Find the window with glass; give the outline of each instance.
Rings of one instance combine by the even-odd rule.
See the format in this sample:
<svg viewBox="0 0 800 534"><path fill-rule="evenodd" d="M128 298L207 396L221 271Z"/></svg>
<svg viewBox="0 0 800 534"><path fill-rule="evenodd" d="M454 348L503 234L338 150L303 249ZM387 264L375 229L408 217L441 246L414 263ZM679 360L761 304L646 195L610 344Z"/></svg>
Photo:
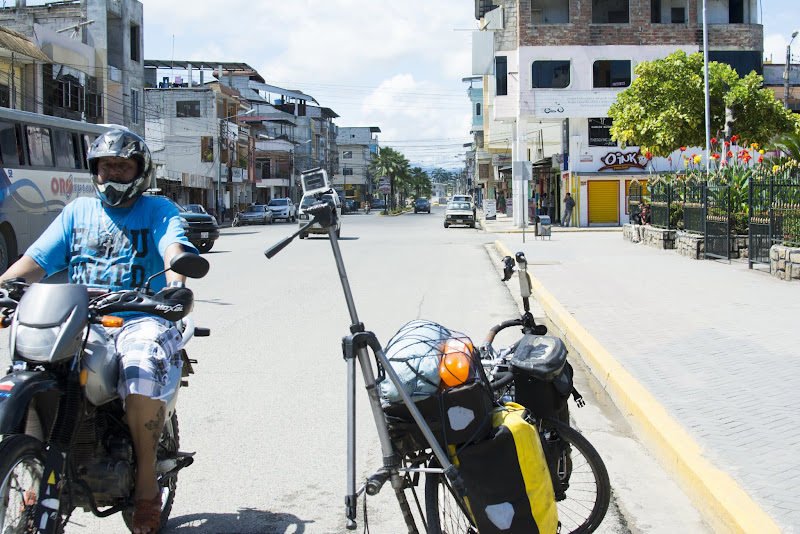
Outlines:
<svg viewBox="0 0 800 534"><path fill-rule="evenodd" d="M7 122L0 122L0 153L3 165L20 165L24 163L23 157L22 142L19 129L19 125Z"/></svg>
<svg viewBox="0 0 800 534"><path fill-rule="evenodd" d="M139 107L140 103L140 98L139 91L131 88L131 120L133 124L139 124L140 120L140 111Z"/></svg>
<svg viewBox="0 0 800 534"><path fill-rule="evenodd" d="M482 113L481 106L482 108L481 103L476 103L475 106L475 112L476 116L481 116L481 111Z"/></svg>
<svg viewBox="0 0 800 534"><path fill-rule="evenodd" d="M353 176L354 172L354 169L352 168L344 168L343 171L343 175L346 176Z"/></svg>
<svg viewBox="0 0 800 534"><path fill-rule="evenodd" d="M567 88L570 84L570 60L555 60L553 61L534 61L532 65L532 88Z"/></svg>
<svg viewBox="0 0 800 534"><path fill-rule="evenodd" d="M176 117L201 117L200 101L176 101Z"/></svg>
<svg viewBox="0 0 800 534"><path fill-rule="evenodd" d="M593 67L593 88L605 88L628 87L631 83L631 60L599 60L594 62Z"/></svg>
<svg viewBox="0 0 800 534"><path fill-rule="evenodd" d="M613 141L610 133L610 129L613 123L613 119L609 118L588 118L589 142L589 146L616 147L617 143Z"/></svg>
<svg viewBox="0 0 800 534"><path fill-rule="evenodd" d="M62 168L77 169L81 168L81 159L76 143L79 145L79 141L76 134L60 130L53 130L53 144L56 166Z"/></svg>
<svg viewBox="0 0 800 534"><path fill-rule="evenodd" d="M629 23L629 0L592 0L592 23L599 24L610 24Z"/></svg>
<svg viewBox="0 0 800 534"><path fill-rule="evenodd" d="M495 70L496 92L496 96L503 96L508 94L507 81L508 70L507 69L507 56L495 56Z"/></svg>
<svg viewBox="0 0 800 534"><path fill-rule="evenodd" d="M49 128L28 125L26 128L26 134L28 150L28 158L32 166L40 166L53 167L54 163L51 138L51 133Z"/></svg>
<svg viewBox="0 0 800 534"><path fill-rule="evenodd" d="M346 150L342 152L342 159L353 159L353 151L351 150Z"/></svg>

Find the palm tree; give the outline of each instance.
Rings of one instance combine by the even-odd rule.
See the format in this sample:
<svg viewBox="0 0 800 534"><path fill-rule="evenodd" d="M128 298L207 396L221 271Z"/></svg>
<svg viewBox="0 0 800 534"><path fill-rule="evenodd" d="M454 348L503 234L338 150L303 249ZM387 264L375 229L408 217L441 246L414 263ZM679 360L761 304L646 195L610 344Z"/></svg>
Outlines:
<svg viewBox="0 0 800 534"><path fill-rule="evenodd" d="M372 161L370 165L370 171L376 176L381 177L385 176L389 178L390 182L390 206L393 210L395 206L395 200L394 196L395 190L395 180L403 178L407 172L409 165L408 160L400 153L389 147L380 147L378 153L373 155Z"/></svg>
<svg viewBox="0 0 800 534"><path fill-rule="evenodd" d="M776 148L785 153L788 157L797 161L800 161L800 133L789 132L781 134L774 138L772 142Z"/></svg>

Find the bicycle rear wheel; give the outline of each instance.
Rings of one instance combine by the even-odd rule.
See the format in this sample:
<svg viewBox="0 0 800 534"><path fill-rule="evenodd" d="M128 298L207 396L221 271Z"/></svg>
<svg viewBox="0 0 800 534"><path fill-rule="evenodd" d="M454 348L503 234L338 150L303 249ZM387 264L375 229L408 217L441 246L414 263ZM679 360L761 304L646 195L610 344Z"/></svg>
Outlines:
<svg viewBox="0 0 800 534"><path fill-rule="evenodd" d="M609 506L611 489L607 470L601 458L590 442L576 430L555 419L550 418L543 420L540 432L545 452L555 485L561 485L555 488L559 520L562 534L587 534L595 531L603 520Z"/></svg>
<svg viewBox="0 0 800 534"><path fill-rule="evenodd" d="M426 473L425 480L425 499L428 534L478 534L477 529L473 526L466 509L466 505L463 499L457 496L451 487L445 475L441 473ZM435 463L430 467L439 467Z"/></svg>

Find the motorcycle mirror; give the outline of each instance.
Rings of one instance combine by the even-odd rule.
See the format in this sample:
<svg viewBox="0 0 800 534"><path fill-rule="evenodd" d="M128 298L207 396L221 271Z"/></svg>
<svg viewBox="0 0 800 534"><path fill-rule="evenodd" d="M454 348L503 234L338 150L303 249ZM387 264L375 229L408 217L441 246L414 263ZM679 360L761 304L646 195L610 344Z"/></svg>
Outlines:
<svg viewBox="0 0 800 534"><path fill-rule="evenodd" d="M210 266L207 260L200 255L189 252L184 252L172 258L170 265L172 271L190 278L202 278L208 273Z"/></svg>
<svg viewBox="0 0 800 534"><path fill-rule="evenodd" d="M159 271L148 278L144 286L145 293L149 291L150 284L153 279L170 270L190 278L201 278L206 275L210 267L208 261L199 255L191 252L183 252L173 257L170 263L170 268Z"/></svg>

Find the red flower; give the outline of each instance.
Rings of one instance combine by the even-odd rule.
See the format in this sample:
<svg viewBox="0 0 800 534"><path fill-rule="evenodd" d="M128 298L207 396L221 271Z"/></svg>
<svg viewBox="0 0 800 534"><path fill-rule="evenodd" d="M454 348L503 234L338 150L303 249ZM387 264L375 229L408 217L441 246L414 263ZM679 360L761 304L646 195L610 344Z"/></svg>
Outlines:
<svg viewBox="0 0 800 534"><path fill-rule="evenodd" d="M734 143L736 143L738 141L739 137L738 135L733 135L731 138L731 142Z"/></svg>
<svg viewBox="0 0 800 534"><path fill-rule="evenodd" d="M682 146L681 148L680 146L680 150L681 152L685 151L687 147L686 146Z"/></svg>
<svg viewBox="0 0 800 534"><path fill-rule="evenodd" d="M645 156L647 160L651 160L653 156L652 157L652 153L648 151L649 152L646 152Z"/></svg>
<svg viewBox="0 0 800 534"><path fill-rule="evenodd" d="M726 141L725 140L724 145L726 148L730 146L730 142Z"/></svg>
<svg viewBox="0 0 800 534"><path fill-rule="evenodd" d="M763 155L760 155L757 161L759 162L757 163L762 163L763 161Z"/></svg>
<svg viewBox="0 0 800 534"><path fill-rule="evenodd" d="M731 152L730 149L727 153L727 158L732 158L733 156L732 150Z"/></svg>
<svg viewBox="0 0 800 534"><path fill-rule="evenodd" d="M721 158L720 154L715 153L711 155L711 158L714 159L719 160Z"/></svg>
<svg viewBox="0 0 800 534"><path fill-rule="evenodd" d="M711 144L717 144L717 139L715 138L711 138L710 143Z"/></svg>

